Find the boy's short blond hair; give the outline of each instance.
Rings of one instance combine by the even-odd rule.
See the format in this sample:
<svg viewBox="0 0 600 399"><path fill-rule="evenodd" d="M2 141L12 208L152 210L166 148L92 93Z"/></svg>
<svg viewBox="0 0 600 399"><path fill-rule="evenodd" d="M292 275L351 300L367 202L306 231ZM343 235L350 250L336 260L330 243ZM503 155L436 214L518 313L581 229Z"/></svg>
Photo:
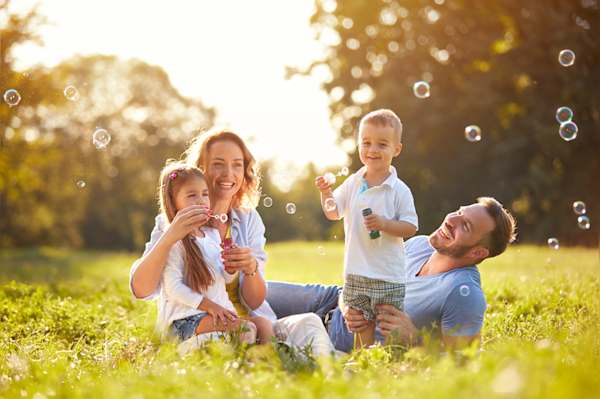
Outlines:
<svg viewBox="0 0 600 399"><path fill-rule="evenodd" d="M377 109L365 115L361 120L359 124L359 133L365 124L371 124L377 126L388 126L392 127L396 136L398 143L402 143L402 135L403 127L402 123L400 119L392 110L388 109Z"/></svg>

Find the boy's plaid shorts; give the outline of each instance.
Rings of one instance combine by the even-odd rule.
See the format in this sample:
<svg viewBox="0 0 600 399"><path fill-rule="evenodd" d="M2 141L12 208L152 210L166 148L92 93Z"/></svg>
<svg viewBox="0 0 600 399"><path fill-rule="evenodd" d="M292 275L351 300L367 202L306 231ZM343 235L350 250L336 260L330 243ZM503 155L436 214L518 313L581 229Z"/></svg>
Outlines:
<svg viewBox="0 0 600 399"><path fill-rule="evenodd" d="M405 284L380 280L352 274L345 275L345 281L342 293L344 303L349 306L362 312L366 320L375 320L375 305L382 304L391 304L403 312L404 306Z"/></svg>

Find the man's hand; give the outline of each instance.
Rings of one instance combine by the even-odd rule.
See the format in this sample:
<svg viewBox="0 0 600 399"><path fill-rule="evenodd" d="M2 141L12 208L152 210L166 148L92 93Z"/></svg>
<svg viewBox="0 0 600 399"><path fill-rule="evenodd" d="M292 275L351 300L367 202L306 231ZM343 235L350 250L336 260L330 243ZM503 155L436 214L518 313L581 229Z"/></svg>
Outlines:
<svg viewBox="0 0 600 399"><path fill-rule="evenodd" d="M331 193L331 186L322 175L315 178L315 185L321 192L322 193L326 195L330 195Z"/></svg>
<svg viewBox="0 0 600 399"><path fill-rule="evenodd" d="M366 330L370 323L366 320L361 312L348 306L342 304L341 308L343 317L345 319L348 330L355 333L359 333Z"/></svg>
<svg viewBox="0 0 600 399"><path fill-rule="evenodd" d="M367 230L372 231L376 230L379 231L385 230L387 221L387 219L381 216L374 214L372 214L365 217L364 218L364 224L367 229Z"/></svg>
<svg viewBox="0 0 600 399"><path fill-rule="evenodd" d="M377 313L377 321L383 336L389 339L390 337L395 340L399 340L406 344L415 344L417 339L418 331L407 314L397 309L395 306L387 304L376 305Z"/></svg>

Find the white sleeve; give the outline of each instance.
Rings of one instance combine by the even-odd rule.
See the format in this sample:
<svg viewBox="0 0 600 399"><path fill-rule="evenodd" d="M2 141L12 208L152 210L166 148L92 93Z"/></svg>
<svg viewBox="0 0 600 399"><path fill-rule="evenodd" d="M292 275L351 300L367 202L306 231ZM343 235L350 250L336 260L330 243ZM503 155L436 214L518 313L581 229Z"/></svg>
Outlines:
<svg viewBox="0 0 600 399"><path fill-rule="evenodd" d="M267 259L267 255L264 248L266 243L265 232L265 226L260 216L256 210L253 208L249 215L248 224L248 244L252 252L258 263L258 272L264 277L265 270Z"/></svg>
<svg viewBox="0 0 600 399"><path fill-rule="evenodd" d="M132 282L133 276L135 272L139 266L144 256L146 256L150 251L156 244L162 236L166 227L166 222L163 215L158 214L155 219L155 224L151 233L150 240L145 244L145 248L142 256L134 261L130 268L129 281L129 287L131 292L135 298L142 300L150 300L154 299L158 296L160 289L160 284L153 293L145 297L136 297L132 286Z"/></svg>
<svg viewBox="0 0 600 399"><path fill-rule="evenodd" d="M163 275L162 282L164 285L165 296L169 299L192 308L197 309L204 298L201 294L193 290L184 283L184 267L185 251L180 241L171 249Z"/></svg>
<svg viewBox="0 0 600 399"><path fill-rule="evenodd" d="M402 191L397 193L399 194L396 197L396 220L406 222L412 224L418 231L418 218L414 204L414 200L412 194L410 190L407 186L404 186Z"/></svg>
<svg viewBox="0 0 600 399"><path fill-rule="evenodd" d="M333 196L336 203L338 215L340 219L343 218L346 211L349 205L349 200L351 193L352 182L357 178L354 174L348 178L339 186L333 191Z"/></svg>

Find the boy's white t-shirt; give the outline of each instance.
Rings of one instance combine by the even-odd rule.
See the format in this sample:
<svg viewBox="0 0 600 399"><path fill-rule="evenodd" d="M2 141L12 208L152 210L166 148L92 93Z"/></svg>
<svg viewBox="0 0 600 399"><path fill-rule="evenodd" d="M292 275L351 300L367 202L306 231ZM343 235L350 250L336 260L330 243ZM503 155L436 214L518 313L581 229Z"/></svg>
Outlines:
<svg viewBox="0 0 600 399"><path fill-rule="evenodd" d="M346 179L333 193L339 216L344 218L345 243L344 270L344 275L353 274L386 281L402 283L406 281L404 241L401 237L396 237L380 231L381 237L372 240L364 223L362 209L371 208L373 213L388 219L410 223L418 229L418 219L414 205L414 201L409 187L399 179L395 168L390 165L390 175L381 185L367 188L364 176L367 167L364 167Z"/></svg>

